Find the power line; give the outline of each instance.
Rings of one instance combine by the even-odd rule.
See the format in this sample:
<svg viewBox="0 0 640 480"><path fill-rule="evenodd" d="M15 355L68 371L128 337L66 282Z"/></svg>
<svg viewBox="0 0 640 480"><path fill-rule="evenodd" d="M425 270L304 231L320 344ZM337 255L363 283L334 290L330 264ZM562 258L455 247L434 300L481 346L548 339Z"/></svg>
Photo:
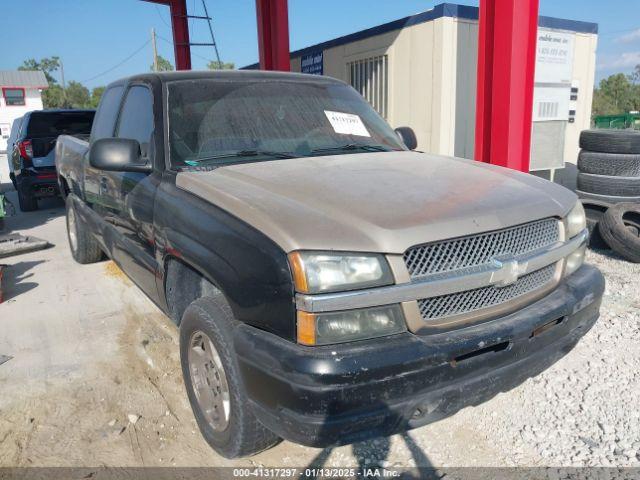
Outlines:
<svg viewBox="0 0 640 480"><path fill-rule="evenodd" d="M81 83L85 83L91 81L109 73L122 65L132 58L141 51L149 44L151 40L149 38L146 42L124 59L112 67L92 77L85 80L81 81Z"/></svg>
<svg viewBox="0 0 640 480"><path fill-rule="evenodd" d="M171 25L165 20L158 6L159 5L154 5L157 13L161 20L167 27L171 29Z"/></svg>
<svg viewBox="0 0 640 480"><path fill-rule="evenodd" d="M191 51L191 55L199 58L208 62L214 61L210 58L208 58ZM157 38L167 43L173 47L174 43L166 38L160 35L156 34Z"/></svg>

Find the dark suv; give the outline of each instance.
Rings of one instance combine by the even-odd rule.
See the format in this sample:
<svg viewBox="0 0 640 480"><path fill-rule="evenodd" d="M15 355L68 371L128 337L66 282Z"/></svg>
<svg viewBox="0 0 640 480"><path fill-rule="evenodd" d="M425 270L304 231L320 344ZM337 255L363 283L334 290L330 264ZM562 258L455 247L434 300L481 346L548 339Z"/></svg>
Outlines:
<svg viewBox="0 0 640 480"><path fill-rule="evenodd" d="M88 138L93 121L95 110L43 110L29 112L24 117L14 145L8 153L11 172L10 176L14 186L18 192L19 205L22 211L32 211L38 208L37 199L58 194L57 178L55 164L54 148L58 136L63 134Z"/></svg>

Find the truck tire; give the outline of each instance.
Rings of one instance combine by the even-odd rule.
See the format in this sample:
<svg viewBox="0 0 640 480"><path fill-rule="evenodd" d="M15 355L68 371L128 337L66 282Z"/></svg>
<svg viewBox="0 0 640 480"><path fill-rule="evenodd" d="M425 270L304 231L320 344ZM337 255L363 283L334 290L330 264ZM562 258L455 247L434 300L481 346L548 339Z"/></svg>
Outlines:
<svg viewBox="0 0 640 480"><path fill-rule="evenodd" d="M280 439L257 420L251 409L242 380L233 341L233 333L238 325L228 304L221 293L217 293L212 296L203 297L191 303L183 315L180 325L180 353L182 370L188 397L200 430L204 438L215 451L226 458L233 458L253 455L278 443Z"/></svg>
<svg viewBox="0 0 640 480"><path fill-rule="evenodd" d="M19 207L22 212L27 212L36 211L38 208L37 198L27 191L18 184L17 190Z"/></svg>
<svg viewBox="0 0 640 480"><path fill-rule="evenodd" d="M599 225L601 234L604 239L614 251L630 261L636 263L640 263L640 204L620 203L608 209L604 215Z"/></svg>
<svg viewBox="0 0 640 480"><path fill-rule="evenodd" d="M71 196L68 196L66 200L66 219L68 238L70 249L74 260L81 264L88 264L100 261L103 257L103 253L99 243L90 233L77 214Z"/></svg>
<svg viewBox="0 0 640 480"><path fill-rule="evenodd" d="M579 172L577 179L577 189L581 191L612 196L623 196L627 197L640 196L640 177L623 177L604 175L598 175Z"/></svg>
<svg viewBox="0 0 640 480"><path fill-rule="evenodd" d="M577 167L580 172L599 175L605 175L625 177L633 177L640 176L640 154L619 154L592 152L585 150L581 150L578 158Z"/></svg>
<svg viewBox="0 0 640 480"><path fill-rule="evenodd" d="M581 131L579 143L581 149L588 150L594 152L624 154L640 154L640 132L631 130L597 129Z"/></svg>
<svg viewBox="0 0 640 480"><path fill-rule="evenodd" d="M609 206L614 205L618 203L635 203L640 202L640 196L626 196L604 195L581 191L580 189L576 189L576 193L581 200L588 201L596 202L600 204L604 204Z"/></svg>

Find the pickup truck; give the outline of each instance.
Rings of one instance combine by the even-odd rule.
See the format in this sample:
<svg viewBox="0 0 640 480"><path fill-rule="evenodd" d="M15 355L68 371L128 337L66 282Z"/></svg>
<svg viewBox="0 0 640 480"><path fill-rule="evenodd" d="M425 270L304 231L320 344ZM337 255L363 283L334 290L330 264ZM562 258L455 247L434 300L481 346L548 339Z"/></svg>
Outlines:
<svg viewBox="0 0 640 480"><path fill-rule="evenodd" d="M416 428L486 400L541 372L567 353L597 321L605 281L598 269L583 263L587 234L583 208L571 190L533 176L479 162L416 152L416 137L407 126L394 131L348 84L327 77L268 72L233 71L152 73L135 76L108 85L98 109L89 141L65 136L58 138L56 156L60 188L66 199L68 236L72 256L82 264L110 257L179 327L181 365L187 392L199 429L212 448L227 458L250 455L273 445L282 438L314 447L342 444Z"/></svg>
<svg viewBox="0 0 640 480"><path fill-rule="evenodd" d="M95 110L56 109L33 111L26 113L19 123L13 125L10 142L7 147L10 176L12 182L17 191L20 209L24 212L38 210L38 199L58 195L58 185L54 162L54 152L57 139L59 135L73 135L82 138L87 138L90 132ZM17 131L12 131L17 126Z"/></svg>

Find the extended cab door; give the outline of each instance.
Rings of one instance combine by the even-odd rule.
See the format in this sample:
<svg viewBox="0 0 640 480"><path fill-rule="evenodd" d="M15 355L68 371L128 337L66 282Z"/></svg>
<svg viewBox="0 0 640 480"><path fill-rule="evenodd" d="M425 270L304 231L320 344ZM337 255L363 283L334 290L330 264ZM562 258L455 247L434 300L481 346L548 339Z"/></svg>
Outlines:
<svg viewBox="0 0 640 480"><path fill-rule="evenodd" d="M98 176L99 212L108 226L105 241L114 260L122 267L129 277L153 299L157 301L157 292L155 278L157 263L155 259L154 220L154 199L162 175L155 170L151 173L115 172L100 171ZM142 84L135 84L128 87L116 122L115 137L137 140L140 145L141 159L153 166L155 162L154 136L162 134L162 128L155 129L153 96L150 88Z"/></svg>

